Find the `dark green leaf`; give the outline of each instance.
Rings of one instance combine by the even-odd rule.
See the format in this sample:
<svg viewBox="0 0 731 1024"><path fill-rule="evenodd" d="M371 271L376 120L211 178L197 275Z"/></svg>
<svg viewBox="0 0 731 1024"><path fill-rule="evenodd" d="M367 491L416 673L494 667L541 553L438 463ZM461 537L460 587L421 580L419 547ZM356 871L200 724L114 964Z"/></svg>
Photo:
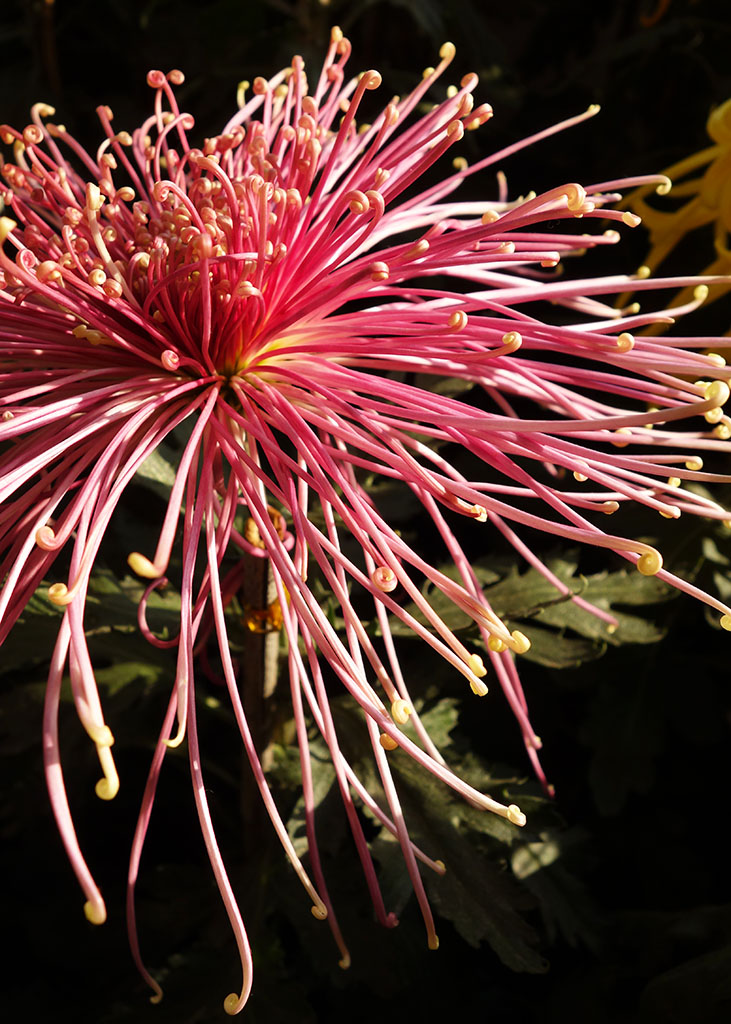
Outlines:
<svg viewBox="0 0 731 1024"><path fill-rule="evenodd" d="M516 563L501 570L497 565L476 563L473 568L492 608L511 629L518 625L528 636L533 646L523 657L552 668L572 667L601 656L608 645L618 646L625 643L654 643L663 637L664 630L650 620L621 610L623 606L653 605L670 599L676 594L671 588L654 577L647 577L633 570L606 571L588 576L578 574L578 556L563 555L546 559L547 568L568 588L569 593L563 594L535 568L520 572ZM434 611L451 630L464 633L472 631L473 642L480 642L473 619L428 581L423 588L424 596ZM579 606L571 596L580 597L613 616L618 625L609 625L590 610ZM420 624L429 625L426 617L413 602L405 608ZM411 635L411 630L398 620L392 618L391 627L395 635ZM440 568L450 578L460 580L454 566Z"/></svg>

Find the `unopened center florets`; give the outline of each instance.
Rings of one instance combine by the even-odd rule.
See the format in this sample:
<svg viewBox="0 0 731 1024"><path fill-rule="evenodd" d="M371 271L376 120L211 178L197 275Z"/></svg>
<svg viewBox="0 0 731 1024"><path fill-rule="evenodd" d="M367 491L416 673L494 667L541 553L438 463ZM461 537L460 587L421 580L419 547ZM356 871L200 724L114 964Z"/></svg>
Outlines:
<svg viewBox="0 0 731 1024"><path fill-rule="evenodd" d="M283 191L255 172L235 181L222 171L216 158L193 150L188 156L193 169L213 175L193 179L186 190L160 182L152 192L158 206L154 211L147 203L135 203L134 255L141 256L139 286L149 313L164 321L186 344L197 343L198 350L210 359L209 368L228 377L244 370L259 349L266 327L268 302L265 294L276 286L276 268L288 250L281 237L286 226L288 210L302 203L297 190ZM261 157L262 146L253 148L257 157Z"/></svg>

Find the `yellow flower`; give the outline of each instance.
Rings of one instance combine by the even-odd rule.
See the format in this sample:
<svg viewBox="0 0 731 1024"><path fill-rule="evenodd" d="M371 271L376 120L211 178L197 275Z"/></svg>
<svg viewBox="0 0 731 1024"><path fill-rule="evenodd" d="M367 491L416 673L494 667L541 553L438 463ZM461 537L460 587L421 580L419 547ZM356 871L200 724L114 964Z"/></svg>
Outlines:
<svg viewBox="0 0 731 1024"><path fill-rule="evenodd" d="M731 228L731 98L712 111L707 123L708 134L715 144L669 167L664 173L677 184L673 184L673 196L684 201L675 211L660 211L648 205L645 198L655 189L652 185L643 186L628 196L627 205L641 217L650 233L651 247L645 264L653 273L689 232L714 224L715 256L702 272L705 276L731 274L731 249L729 243ZM731 290L731 278L728 282L709 286L708 302L713 301ZM669 306L676 307L692 300L694 288L690 286L679 292Z"/></svg>

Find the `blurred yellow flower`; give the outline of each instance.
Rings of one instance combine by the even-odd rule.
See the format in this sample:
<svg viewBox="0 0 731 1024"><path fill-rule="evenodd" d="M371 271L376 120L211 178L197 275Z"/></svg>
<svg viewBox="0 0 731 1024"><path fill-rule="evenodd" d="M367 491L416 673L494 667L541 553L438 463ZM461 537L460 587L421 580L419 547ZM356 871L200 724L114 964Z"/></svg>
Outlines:
<svg viewBox="0 0 731 1024"><path fill-rule="evenodd" d="M650 234L651 247L645 264L653 273L689 232L714 224L715 256L701 273L711 275L731 274L731 249L729 243L731 228L731 98L712 111L707 123L708 134L715 144L667 168L664 173L675 183L672 190L674 198L685 200L675 211L661 211L647 204L646 198L655 187L647 184L628 196L627 204L643 221ZM708 301L713 301L731 290L731 278L727 283L714 284L709 287ZM670 305L676 307L693 299L693 286L678 293Z"/></svg>

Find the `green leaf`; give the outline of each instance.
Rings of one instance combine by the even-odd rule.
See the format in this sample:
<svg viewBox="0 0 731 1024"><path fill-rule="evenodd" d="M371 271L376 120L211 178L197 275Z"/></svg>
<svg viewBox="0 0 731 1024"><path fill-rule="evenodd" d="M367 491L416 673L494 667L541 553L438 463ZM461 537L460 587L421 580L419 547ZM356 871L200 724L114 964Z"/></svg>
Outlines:
<svg viewBox="0 0 731 1024"><path fill-rule="evenodd" d="M601 656L608 645L617 646L627 643L652 644L663 637L665 630L650 620L621 609L657 604L672 599L677 593L655 577L647 577L633 570L606 571L588 576L578 573L578 554L570 553L546 559L546 566L571 592L564 595L534 567L520 573L517 564L475 563L473 568L491 607L510 629L518 627L528 635L532 645L523 657L552 668L573 667ZM449 629L457 633L468 634L473 642L482 643L472 617L459 608L433 584L427 581L422 588L423 596ZM616 628L572 600L572 595L580 597L612 615L617 623ZM424 613L412 601L404 609L423 625L431 628ZM411 636L412 632L404 623L392 616L391 628L394 635ZM453 565L439 568L449 578L461 581Z"/></svg>
<svg viewBox="0 0 731 1024"><path fill-rule="evenodd" d="M710 536L704 536L701 542L703 557L707 560L717 564L727 566L731 564L731 560L720 550L714 538Z"/></svg>
<svg viewBox="0 0 731 1024"><path fill-rule="evenodd" d="M160 678L161 672L158 667L147 662L128 661L114 664L105 668L98 669L94 672L97 683L111 697L117 696L121 691L126 689L132 683L138 684L135 690L144 689L150 689ZM120 709L124 706L118 703L116 708Z"/></svg>
<svg viewBox="0 0 731 1024"><path fill-rule="evenodd" d="M540 627L531 622L530 628L525 627L531 642L531 648L520 657L550 668L575 668L585 662L594 660L602 656L606 649L606 643L600 642Z"/></svg>
<svg viewBox="0 0 731 1024"><path fill-rule="evenodd" d="M320 739L313 739L309 745L313 792L313 805L315 809L322 808L323 803L334 788L336 773L326 744ZM304 796L300 796L287 822L287 828L295 850L299 857L304 857L308 850ZM342 826L340 819L345 817L341 807L335 807L336 815L320 814L317 820L318 836L328 836L331 840L333 826L338 832Z"/></svg>
<svg viewBox="0 0 731 1024"><path fill-rule="evenodd" d="M176 477L176 471L173 458L163 454L164 446L161 444L147 457L137 470L135 479L167 500Z"/></svg>
<svg viewBox="0 0 731 1024"><path fill-rule="evenodd" d="M565 864L566 853L578 846L583 846L587 835L581 828L568 830L550 829L542 833L539 840L519 844L512 853L511 866L514 874L531 892L537 899L549 939L553 943L559 935L572 947L583 945L593 948L597 947L598 912L594 907L583 885Z"/></svg>
<svg viewBox="0 0 731 1024"><path fill-rule="evenodd" d="M518 972L541 973L546 969L545 961L537 950L538 936L522 915L529 905L524 893L504 868L501 856L520 831L500 817L470 807L400 751L390 759L411 838L428 853L444 861L447 871L443 877L426 870L424 878L430 900L437 911L452 923L466 941L474 947L486 940L505 965ZM483 831L468 834L470 824L478 824ZM374 853L382 850L382 844L374 844ZM462 766L453 765L459 774L464 775ZM383 834L380 840L392 843Z"/></svg>
<svg viewBox="0 0 731 1024"><path fill-rule="evenodd" d="M459 713L459 702L452 698L445 698L440 700L425 712L417 708L422 723L432 740L439 749L445 749L451 742L450 734L457 724Z"/></svg>
<svg viewBox="0 0 731 1024"><path fill-rule="evenodd" d="M463 396L475 387L474 382L463 378L449 377L439 377L429 374L417 374L414 382L415 386L423 389L431 393L452 397Z"/></svg>
<svg viewBox="0 0 731 1024"><path fill-rule="evenodd" d="M40 589L31 597L21 615L2 646L2 666L4 672L22 669L28 669L48 661L51 657L63 614L62 610L48 601L46 587Z"/></svg>
<svg viewBox="0 0 731 1024"><path fill-rule="evenodd" d="M90 580L84 614L85 635L98 683L117 687L136 678L150 680L172 664L170 652L150 645L138 628L137 609L145 585L130 576L119 579L107 568L100 566L95 568ZM31 598L3 646L3 667L5 671L18 670L32 671L50 661L64 610L49 602L45 584ZM179 630L180 598L174 587L167 587L149 594L147 614L150 627L161 637L175 636ZM107 666L114 666L114 672L104 672Z"/></svg>
<svg viewBox="0 0 731 1024"><path fill-rule="evenodd" d="M532 901L506 869L506 860L510 847L521 835L521 830L495 814L472 807L400 749L389 754L389 763L411 839L429 856L443 860L448 868L444 877L424 868L423 874L431 903L472 946L487 941L503 962L513 970L540 973L547 967L537 948L538 937L522 915ZM546 804L545 798L530 795L532 789L510 772L495 774L473 752L459 757L452 746L447 758L455 773L481 791L539 812ZM333 701L333 711L342 747L369 792L385 810L388 806L360 714L347 701ZM398 842L382 827L370 846L380 865L379 877L388 907L401 912L412 898L411 886ZM456 702L447 698L424 712L421 719L437 742L449 749L450 734L456 723ZM364 813L377 824L368 811Z"/></svg>

